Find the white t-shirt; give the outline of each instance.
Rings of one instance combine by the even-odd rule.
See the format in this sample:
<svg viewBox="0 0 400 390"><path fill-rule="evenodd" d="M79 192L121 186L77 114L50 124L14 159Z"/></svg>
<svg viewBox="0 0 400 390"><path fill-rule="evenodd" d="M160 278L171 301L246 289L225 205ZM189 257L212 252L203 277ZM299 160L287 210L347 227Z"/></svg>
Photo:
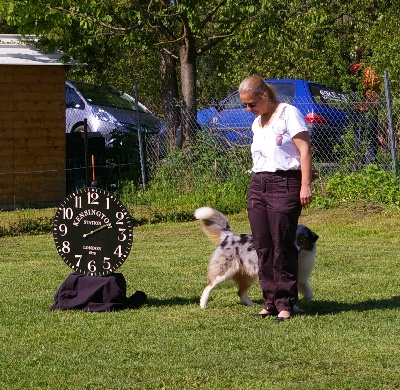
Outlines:
<svg viewBox="0 0 400 390"><path fill-rule="evenodd" d="M260 115L255 119L252 125L253 137L253 141L251 147L251 151L253 162L252 172L274 172L278 170L296 170L300 169L300 154L292 138L297 134L304 131L308 131L304 118L297 108L288 104L282 103L278 106L278 110L273 120L267 127L260 127Z"/></svg>

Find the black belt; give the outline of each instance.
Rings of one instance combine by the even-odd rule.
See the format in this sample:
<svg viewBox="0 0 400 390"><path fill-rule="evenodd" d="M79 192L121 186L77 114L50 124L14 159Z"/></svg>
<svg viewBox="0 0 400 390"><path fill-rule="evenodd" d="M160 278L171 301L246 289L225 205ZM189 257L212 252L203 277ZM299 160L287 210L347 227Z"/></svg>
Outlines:
<svg viewBox="0 0 400 390"><path fill-rule="evenodd" d="M276 170L278 171L271 172L267 171L257 172L253 172L254 175L275 175L285 177L297 177L301 174L301 170L286 170L288 171L282 170Z"/></svg>

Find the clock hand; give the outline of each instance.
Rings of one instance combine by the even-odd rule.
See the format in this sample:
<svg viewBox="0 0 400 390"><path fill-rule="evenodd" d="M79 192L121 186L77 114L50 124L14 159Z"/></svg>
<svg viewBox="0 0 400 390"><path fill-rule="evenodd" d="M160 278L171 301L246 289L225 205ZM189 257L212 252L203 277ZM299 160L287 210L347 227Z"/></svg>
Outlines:
<svg viewBox="0 0 400 390"><path fill-rule="evenodd" d="M103 225L98 228L85 234L83 234L83 238L86 238L90 236L103 229L108 227L110 225Z"/></svg>

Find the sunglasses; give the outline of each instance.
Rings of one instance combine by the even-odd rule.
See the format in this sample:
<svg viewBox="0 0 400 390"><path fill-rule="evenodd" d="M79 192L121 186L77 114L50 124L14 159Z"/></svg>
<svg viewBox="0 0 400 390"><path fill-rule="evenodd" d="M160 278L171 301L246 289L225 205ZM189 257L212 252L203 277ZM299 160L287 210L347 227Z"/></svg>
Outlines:
<svg viewBox="0 0 400 390"><path fill-rule="evenodd" d="M256 107L257 103L244 103L243 106L245 108L249 107L252 108Z"/></svg>

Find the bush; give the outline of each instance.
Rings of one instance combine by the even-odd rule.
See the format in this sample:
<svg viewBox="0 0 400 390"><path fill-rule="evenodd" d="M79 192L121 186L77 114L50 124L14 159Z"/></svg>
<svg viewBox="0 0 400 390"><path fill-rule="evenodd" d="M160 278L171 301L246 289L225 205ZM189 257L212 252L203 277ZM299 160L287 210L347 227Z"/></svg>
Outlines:
<svg viewBox="0 0 400 390"><path fill-rule="evenodd" d="M333 176L327 183L324 190L316 195L316 205L324 207L360 201L372 203L383 206L390 207L394 207L398 208L400 205L400 194L399 179L394 177L393 173L380 170L377 166L372 164L359 172L352 173L347 175L337 172Z"/></svg>
<svg viewBox="0 0 400 390"><path fill-rule="evenodd" d="M222 150L209 143L203 138L181 150L176 149L165 158L153 172L152 179L145 191L141 188L137 188L129 182L121 183L120 199L132 210L140 208L144 206L148 208L147 218L151 221L180 221L193 219L193 212L198 207L206 205L217 208L224 213L233 213L241 211L245 208L247 190L250 177L246 172L250 167L250 158L248 148L232 148Z"/></svg>
<svg viewBox="0 0 400 390"><path fill-rule="evenodd" d="M0 236L16 236L26 234L42 234L51 232L54 210L52 209L46 209L39 212L34 210L26 210L24 211L18 210L11 212L0 212Z"/></svg>
<svg viewBox="0 0 400 390"><path fill-rule="evenodd" d="M123 177L117 185L119 197L131 214L136 224L164 222L171 221L177 222L194 220L194 209L203 206L214 207L226 214L233 214L246 210L246 198L250 177L251 158L248 147L227 148L223 149L202 137L196 142L187 146L181 150L176 149L157 165L152 172L152 178L145 189L134 180ZM352 204L364 204L364 209L379 208L400 208L400 192L399 181L392 173L380 169L375 165L370 165L358 172L347 174L340 172L330 173L313 183L314 201L307 207L316 208L328 208ZM0 213L0 236L26 234L37 234L51 232L53 210L23 210Z"/></svg>

